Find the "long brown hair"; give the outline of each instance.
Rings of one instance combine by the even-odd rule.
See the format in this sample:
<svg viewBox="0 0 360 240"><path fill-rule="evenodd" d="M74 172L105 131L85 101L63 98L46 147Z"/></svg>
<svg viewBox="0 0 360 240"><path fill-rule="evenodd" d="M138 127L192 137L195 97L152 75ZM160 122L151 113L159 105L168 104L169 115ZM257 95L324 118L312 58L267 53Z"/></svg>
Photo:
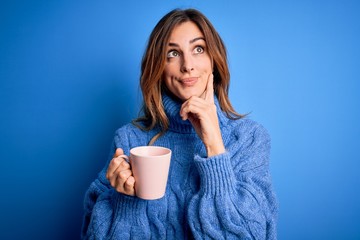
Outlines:
<svg viewBox="0 0 360 240"><path fill-rule="evenodd" d="M180 24L189 21L195 23L203 34L206 42L209 55L213 62L214 88L215 95L217 96L222 111L226 113L229 118L234 119L243 117L235 111L230 102L228 96L230 77L227 61L227 55L225 46L221 38L211 23L202 13L195 9L187 9L183 10L175 9L165 15L157 24L149 37L148 44L142 59L141 70L140 84L143 96L143 116L133 121L140 128L148 131L157 126L162 130L150 141L150 145L159 137L166 132L169 126L169 121L165 113L162 103L162 92L164 88L162 78L166 61L166 44L168 43L170 35L173 29Z"/></svg>

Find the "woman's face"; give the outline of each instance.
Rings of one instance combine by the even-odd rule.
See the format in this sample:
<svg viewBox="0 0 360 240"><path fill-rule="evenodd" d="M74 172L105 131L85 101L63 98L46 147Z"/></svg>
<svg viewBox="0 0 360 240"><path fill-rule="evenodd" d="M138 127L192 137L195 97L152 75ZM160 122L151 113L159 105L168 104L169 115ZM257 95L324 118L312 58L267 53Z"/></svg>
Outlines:
<svg viewBox="0 0 360 240"><path fill-rule="evenodd" d="M167 50L167 59L163 76L166 86L171 92L173 94L181 100L184 101L188 99L192 96L201 96L204 92L206 88L208 78L212 71L212 62L210 57L208 51L204 36L198 27L193 22L189 21L176 26L173 30L170 36L169 41L166 46Z"/></svg>

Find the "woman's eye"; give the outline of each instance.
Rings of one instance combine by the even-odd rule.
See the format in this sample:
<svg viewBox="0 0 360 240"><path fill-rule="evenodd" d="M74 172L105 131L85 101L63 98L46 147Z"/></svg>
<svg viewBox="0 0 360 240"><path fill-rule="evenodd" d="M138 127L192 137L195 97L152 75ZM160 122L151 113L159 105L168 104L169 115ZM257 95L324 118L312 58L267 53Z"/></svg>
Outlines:
<svg viewBox="0 0 360 240"><path fill-rule="evenodd" d="M204 52L204 48L200 46L198 46L194 49L194 53L197 54L199 54Z"/></svg>
<svg viewBox="0 0 360 240"><path fill-rule="evenodd" d="M179 55L179 54L176 50L172 50L168 52L167 57L170 58L178 57Z"/></svg>

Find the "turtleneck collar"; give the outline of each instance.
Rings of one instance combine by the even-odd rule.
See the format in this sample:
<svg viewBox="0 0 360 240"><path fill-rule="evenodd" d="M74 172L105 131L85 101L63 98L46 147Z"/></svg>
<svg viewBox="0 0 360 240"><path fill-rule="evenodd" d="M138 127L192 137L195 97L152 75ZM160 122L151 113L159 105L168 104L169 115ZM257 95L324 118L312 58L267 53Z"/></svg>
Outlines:
<svg viewBox="0 0 360 240"><path fill-rule="evenodd" d="M172 97L165 93L162 94L162 99L165 112L169 120L169 130L171 131L183 133L196 133L195 130L189 120L183 121L179 113L181 108L182 102ZM222 128L227 122L229 120L221 109L219 103L219 102L216 96L214 96L214 100L217 110L218 119L219 119L220 128Z"/></svg>

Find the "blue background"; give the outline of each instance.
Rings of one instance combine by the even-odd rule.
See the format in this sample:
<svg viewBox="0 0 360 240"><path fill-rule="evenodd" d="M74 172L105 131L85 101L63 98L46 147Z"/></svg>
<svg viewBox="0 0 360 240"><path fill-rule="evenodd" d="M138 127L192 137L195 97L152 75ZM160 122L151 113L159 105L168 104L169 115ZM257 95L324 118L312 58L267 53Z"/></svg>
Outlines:
<svg viewBox="0 0 360 240"><path fill-rule="evenodd" d="M39 1L1 1L0 8L0 135L0 239L78 239L82 222L82 202L85 191L105 163L115 129L137 116L141 99L138 84L140 62L148 36L160 17L175 7L195 7L205 13L218 30L227 46L232 77L230 97L236 109L242 113L251 112L250 117L261 123L269 130L273 141L271 169L280 207L278 230L279 239L360 239L360 205L359 176L360 94L360 5L359 1L338 0L316 1L244 1L175 0L151 1Z"/></svg>

